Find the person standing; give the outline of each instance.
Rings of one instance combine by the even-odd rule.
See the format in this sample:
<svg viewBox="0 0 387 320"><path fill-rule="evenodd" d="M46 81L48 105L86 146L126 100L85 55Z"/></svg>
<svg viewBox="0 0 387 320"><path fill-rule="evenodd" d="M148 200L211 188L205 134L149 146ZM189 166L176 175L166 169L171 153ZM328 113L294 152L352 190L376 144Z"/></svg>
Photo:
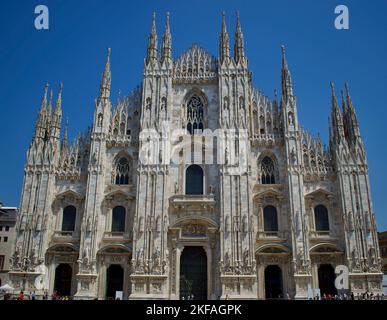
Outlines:
<svg viewBox="0 0 387 320"><path fill-rule="evenodd" d="M22 291L20 291L19 300L24 300L24 292Z"/></svg>

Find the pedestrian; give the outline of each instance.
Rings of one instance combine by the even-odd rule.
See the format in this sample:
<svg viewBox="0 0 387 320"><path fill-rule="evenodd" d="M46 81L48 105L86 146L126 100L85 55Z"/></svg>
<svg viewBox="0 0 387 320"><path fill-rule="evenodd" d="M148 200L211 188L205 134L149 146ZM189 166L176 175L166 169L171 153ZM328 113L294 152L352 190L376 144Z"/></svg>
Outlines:
<svg viewBox="0 0 387 320"><path fill-rule="evenodd" d="M286 292L286 299L289 300L290 300L290 296L288 292Z"/></svg>
<svg viewBox="0 0 387 320"><path fill-rule="evenodd" d="M36 294L34 290L31 296L31 300L36 300Z"/></svg>
<svg viewBox="0 0 387 320"><path fill-rule="evenodd" d="M20 291L19 300L24 300L24 292L22 291Z"/></svg>

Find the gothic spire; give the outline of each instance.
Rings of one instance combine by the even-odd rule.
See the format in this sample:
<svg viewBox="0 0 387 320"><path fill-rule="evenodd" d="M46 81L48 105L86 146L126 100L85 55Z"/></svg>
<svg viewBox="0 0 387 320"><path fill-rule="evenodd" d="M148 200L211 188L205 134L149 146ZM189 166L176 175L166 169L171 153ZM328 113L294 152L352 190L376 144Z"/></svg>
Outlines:
<svg viewBox="0 0 387 320"><path fill-rule="evenodd" d="M61 101L62 103L61 99L62 95L63 85L61 82L60 85L58 96L57 98L56 107L54 113L57 115L61 115Z"/></svg>
<svg viewBox="0 0 387 320"><path fill-rule="evenodd" d="M331 90L332 107L331 114L332 124L333 134L333 138L338 139L342 138L344 137L343 124L343 120L341 111L336 98L334 87L334 83L332 81L330 82Z"/></svg>
<svg viewBox="0 0 387 320"><path fill-rule="evenodd" d="M61 157L63 160L66 156L68 147L68 117L66 120L65 130L64 128L64 134L61 147Z"/></svg>
<svg viewBox="0 0 387 320"><path fill-rule="evenodd" d="M219 47L220 55L220 61L223 62L224 60L228 60L230 57L229 37L228 33L227 33L225 17L225 12L223 12L222 15L222 28L220 38L220 49Z"/></svg>
<svg viewBox="0 0 387 320"><path fill-rule="evenodd" d="M356 112L351 99L348 86L348 82L346 81L345 80L346 100L346 115L349 127L355 139L359 137L360 137L359 125L358 122Z"/></svg>
<svg viewBox="0 0 387 320"><path fill-rule="evenodd" d="M236 29L234 43L234 58L237 63L245 59L244 46L244 39L243 34L241 30L240 20L239 15L239 11L237 11L237 16Z"/></svg>
<svg viewBox="0 0 387 320"><path fill-rule="evenodd" d="M293 91L291 75L290 71L289 71L286 57L285 52L285 46L283 45L281 46L282 50L282 71L281 69L282 76L281 80L282 84L282 96L286 98L293 96Z"/></svg>
<svg viewBox="0 0 387 320"><path fill-rule="evenodd" d="M47 117L48 119L51 115L52 111L52 104L53 96L53 92L52 87L50 91L50 95L49 102L47 108Z"/></svg>
<svg viewBox="0 0 387 320"><path fill-rule="evenodd" d="M170 29L169 12L167 12L166 18L166 22L165 31L163 36L162 47L162 55L161 60L162 62L166 61L171 62L172 60L172 41Z"/></svg>
<svg viewBox="0 0 387 320"><path fill-rule="evenodd" d="M156 22L156 14L154 11L152 21L152 27L151 32L149 35L148 39L147 58L147 63L154 63L157 59L157 41Z"/></svg>
<svg viewBox="0 0 387 320"><path fill-rule="evenodd" d="M36 123L35 130L35 136L38 137L42 138L44 137L45 123L46 112L47 102L48 84L46 84L44 88L44 93L43 95L41 104Z"/></svg>
<svg viewBox="0 0 387 320"><path fill-rule="evenodd" d="M111 50L109 47L107 50L107 55L106 62L104 70L100 84L100 92L99 99L109 99L110 97L111 79L110 60L110 56Z"/></svg>

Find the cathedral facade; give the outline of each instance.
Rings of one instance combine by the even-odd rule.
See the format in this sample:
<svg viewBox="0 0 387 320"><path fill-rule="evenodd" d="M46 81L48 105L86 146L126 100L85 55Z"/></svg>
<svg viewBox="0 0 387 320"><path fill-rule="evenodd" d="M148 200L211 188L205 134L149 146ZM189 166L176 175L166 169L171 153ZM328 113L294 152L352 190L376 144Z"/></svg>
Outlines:
<svg viewBox="0 0 387 320"><path fill-rule="evenodd" d="M172 41L168 15L159 51L154 15L148 42L142 84L114 105L111 101L110 48L102 76L92 126L73 143L68 143L67 126L62 129L62 85L55 100L46 86L33 137L27 155L17 228L17 236L9 275L15 290L35 291L39 295L45 291L82 299L121 297L125 299L256 299L287 297L306 299L311 289L319 289L321 294L337 294L335 267L347 266L349 291L381 293L382 274L375 219L372 204L366 152L360 133L355 110L347 85L339 104L331 82L331 115L329 125L329 146L324 146L320 138L313 137L300 126L291 75L282 46L281 96L270 99L253 87L240 22L237 16L233 55L230 54L230 42L223 14L219 43L219 57L215 57L196 44L176 59L172 59Z"/></svg>

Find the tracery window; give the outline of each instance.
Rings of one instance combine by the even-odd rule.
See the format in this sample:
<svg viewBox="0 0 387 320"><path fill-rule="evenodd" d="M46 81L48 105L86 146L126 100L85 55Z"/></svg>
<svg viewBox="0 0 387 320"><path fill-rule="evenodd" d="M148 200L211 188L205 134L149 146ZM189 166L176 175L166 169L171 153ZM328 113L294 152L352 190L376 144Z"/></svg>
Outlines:
<svg viewBox="0 0 387 320"><path fill-rule="evenodd" d="M264 184L275 184L275 175L276 171L275 166L273 160L269 157L264 157L261 162L261 183Z"/></svg>
<svg viewBox="0 0 387 320"><path fill-rule="evenodd" d="M129 160L125 157L121 157L123 158L120 158L116 165L115 172L115 184L120 185L125 185L129 184L129 175L130 171Z"/></svg>
<svg viewBox="0 0 387 320"><path fill-rule="evenodd" d="M195 95L193 95L189 100L187 106L187 124L186 128L192 136L193 133L194 135L195 130L203 130L204 126L204 122L203 118L204 114L204 105L202 100L199 96Z"/></svg>

